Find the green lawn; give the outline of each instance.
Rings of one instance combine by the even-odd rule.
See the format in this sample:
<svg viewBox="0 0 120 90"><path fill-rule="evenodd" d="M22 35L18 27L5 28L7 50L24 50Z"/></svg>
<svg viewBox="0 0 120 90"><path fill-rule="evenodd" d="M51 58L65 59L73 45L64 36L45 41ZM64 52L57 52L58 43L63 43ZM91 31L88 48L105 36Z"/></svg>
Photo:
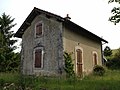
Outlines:
<svg viewBox="0 0 120 90"><path fill-rule="evenodd" d="M50 77L42 77L26 76L22 77L17 73L0 73L0 90L3 90L3 86L5 87L6 83L10 85L12 83L16 84L12 86L11 85L11 89L4 89L5 90L19 90L21 85L22 89L20 89L21 90L120 90L120 71L115 71L107 70L106 74L104 76L100 76L90 75L83 78L82 80L78 78L79 79L67 79L60 77L56 78ZM41 88L43 89L40 89Z"/></svg>

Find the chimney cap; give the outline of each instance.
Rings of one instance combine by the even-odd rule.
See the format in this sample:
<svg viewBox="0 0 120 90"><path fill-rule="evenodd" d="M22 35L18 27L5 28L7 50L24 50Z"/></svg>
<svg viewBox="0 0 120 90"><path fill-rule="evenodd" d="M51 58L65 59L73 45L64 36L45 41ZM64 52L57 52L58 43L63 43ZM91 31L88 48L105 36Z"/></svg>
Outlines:
<svg viewBox="0 0 120 90"><path fill-rule="evenodd" d="M68 13L65 18L65 19L70 20L71 18L71 16L70 18Z"/></svg>

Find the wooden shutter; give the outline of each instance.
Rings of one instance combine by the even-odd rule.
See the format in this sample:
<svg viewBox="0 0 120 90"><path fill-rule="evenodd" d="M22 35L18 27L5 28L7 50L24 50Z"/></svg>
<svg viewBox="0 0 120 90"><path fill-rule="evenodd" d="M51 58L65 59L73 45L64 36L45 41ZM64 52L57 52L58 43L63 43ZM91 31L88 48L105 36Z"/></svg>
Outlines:
<svg viewBox="0 0 120 90"><path fill-rule="evenodd" d="M41 64L42 58L42 50L41 49L37 49L36 51L35 49L35 68L41 68L41 66L42 62Z"/></svg>
<svg viewBox="0 0 120 90"><path fill-rule="evenodd" d="M82 63L82 51L79 49L77 49L77 62Z"/></svg>
<svg viewBox="0 0 120 90"><path fill-rule="evenodd" d="M36 25L36 36L40 36L42 33L42 23L40 23Z"/></svg>
<svg viewBox="0 0 120 90"><path fill-rule="evenodd" d="M77 49L77 73L80 77L82 74L82 51L79 49Z"/></svg>
<svg viewBox="0 0 120 90"><path fill-rule="evenodd" d="M78 48L77 53L77 62L80 62L80 50Z"/></svg>
<svg viewBox="0 0 120 90"><path fill-rule="evenodd" d="M94 60L94 64L97 65L97 54L95 52L93 56L94 58L93 57Z"/></svg>

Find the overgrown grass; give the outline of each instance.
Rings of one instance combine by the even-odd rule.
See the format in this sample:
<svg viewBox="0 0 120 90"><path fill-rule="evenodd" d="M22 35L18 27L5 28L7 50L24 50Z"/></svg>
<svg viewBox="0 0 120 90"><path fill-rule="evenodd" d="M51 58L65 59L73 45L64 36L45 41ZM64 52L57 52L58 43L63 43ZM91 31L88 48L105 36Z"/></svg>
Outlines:
<svg viewBox="0 0 120 90"><path fill-rule="evenodd" d="M18 82L19 74L17 73L0 73L0 80L4 80L4 82L10 82L17 83Z"/></svg>
<svg viewBox="0 0 120 90"><path fill-rule="evenodd" d="M57 77L43 77L27 76L22 76L22 77L17 73L0 73L0 80L4 80L5 83L15 83L16 87L17 86L19 85L24 87L24 90L28 87L29 87L33 90L44 90L42 89L47 90L119 90L120 86L120 71L115 70L111 71L112 70L107 70L104 76L98 76L92 75L92 74L83 78L82 80L78 78L77 79L75 78L68 79L61 77L55 78ZM11 90L13 89L9 89L7 90ZM17 90L19 89L15 89L13 90ZM31 90L29 89L27 89L27 90Z"/></svg>

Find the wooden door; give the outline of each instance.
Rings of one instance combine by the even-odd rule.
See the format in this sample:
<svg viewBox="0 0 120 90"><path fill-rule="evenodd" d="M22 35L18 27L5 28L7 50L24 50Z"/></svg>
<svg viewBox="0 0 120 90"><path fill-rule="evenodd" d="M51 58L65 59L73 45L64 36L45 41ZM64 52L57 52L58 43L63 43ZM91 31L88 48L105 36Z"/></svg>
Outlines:
<svg viewBox="0 0 120 90"><path fill-rule="evenodd" d="M79 49L76 50L77 54L77 72L78 76L81 76L82 74L82 67L83 69L82 64L82 51Z"/></svg>

